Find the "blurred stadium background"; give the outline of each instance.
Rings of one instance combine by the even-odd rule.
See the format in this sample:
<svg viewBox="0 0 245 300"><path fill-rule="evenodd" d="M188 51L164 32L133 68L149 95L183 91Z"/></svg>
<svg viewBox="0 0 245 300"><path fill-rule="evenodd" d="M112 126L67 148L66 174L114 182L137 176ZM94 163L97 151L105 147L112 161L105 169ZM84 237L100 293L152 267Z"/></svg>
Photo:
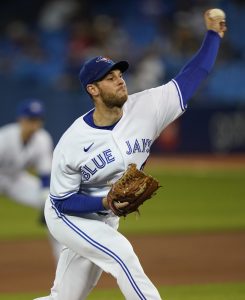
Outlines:
<svg viewBox="0 0 245 300"><path fill-rule="evenodd" d="M194 1L130 0L119 1L107 0L103 1L53 0L10 0L0 2L0 87L1 91L0 114L0 125L13 121L15 117L15 107L23 98L34 97L42 99L47 107L46 127L51 133L56 143L63 132L74 119L91 108L91 101L81 88L78 77L78 73L83 61L95 55L109 56L115 60L126 59L130 62L130 70L125 76L130 93L156 86L172 78L199 47L205 30L202 13L209 7L220 7L227 12L228 31L225 37L214 69L211 75L192 100L189 111L179 120L169 127L155 144L153 152L186 152L231 153L245 151L245 59L245 41L242 37L245 26L245 1L233 0L210 1L198 0Z"/></svg>

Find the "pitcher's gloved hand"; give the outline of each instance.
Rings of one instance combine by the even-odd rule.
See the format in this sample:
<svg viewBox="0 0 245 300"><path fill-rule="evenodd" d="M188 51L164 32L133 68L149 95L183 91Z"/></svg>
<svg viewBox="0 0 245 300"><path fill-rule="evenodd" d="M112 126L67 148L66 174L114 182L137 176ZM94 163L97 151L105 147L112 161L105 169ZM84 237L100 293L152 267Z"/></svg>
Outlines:
<svg viewBox="0 0 245 300"><path fill-rule="evenodd" d="M106 198L108 206L113 212L116 216L126 216L131 213L136 211L139 212L139 206L152 197L160 186L158 181L151 176L144 173L144 172L137 169L136 164L130 164L127 170L123 173L122 177L117 180L112 186Z"/></svg>

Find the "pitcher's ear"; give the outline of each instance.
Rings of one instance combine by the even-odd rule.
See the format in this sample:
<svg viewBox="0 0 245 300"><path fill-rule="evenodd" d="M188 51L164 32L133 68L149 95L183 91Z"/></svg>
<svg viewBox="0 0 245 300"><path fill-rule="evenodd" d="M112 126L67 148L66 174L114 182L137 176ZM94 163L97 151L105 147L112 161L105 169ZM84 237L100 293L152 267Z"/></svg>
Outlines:
<svg viewBox="0 0 245 300"><path fill-rule="evenodd" d="M99 91L98 87L94 84L88 84L86 88L88 93L92 96L94 96L98 95Z"/></svg>

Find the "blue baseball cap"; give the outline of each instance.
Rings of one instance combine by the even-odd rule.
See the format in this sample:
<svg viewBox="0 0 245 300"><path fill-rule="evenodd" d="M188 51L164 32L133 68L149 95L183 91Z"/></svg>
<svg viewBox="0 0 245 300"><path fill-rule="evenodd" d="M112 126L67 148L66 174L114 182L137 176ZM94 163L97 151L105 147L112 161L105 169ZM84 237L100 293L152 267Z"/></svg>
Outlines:
<svg viewBox="0 0 245 300"><path fill-rule="evenodd" d="M108 73L112 70L117 69L119 69L122 73L126 71L128 69L129 65L128 61L123 61L115 62L108 58L100 56L97 56L85 62L82 67L80 71L79 76L81 82L86 91L86 89L87 85L100 80Z"/></svg>
<svg viewBox="0 0 245 300"><path fill-rule="evenodd" d="M44 118L44 106L42 102L40 100L36 99L27 99L22 102L19 105L17 109L17 115L18 117L35 118Z"/></svg>

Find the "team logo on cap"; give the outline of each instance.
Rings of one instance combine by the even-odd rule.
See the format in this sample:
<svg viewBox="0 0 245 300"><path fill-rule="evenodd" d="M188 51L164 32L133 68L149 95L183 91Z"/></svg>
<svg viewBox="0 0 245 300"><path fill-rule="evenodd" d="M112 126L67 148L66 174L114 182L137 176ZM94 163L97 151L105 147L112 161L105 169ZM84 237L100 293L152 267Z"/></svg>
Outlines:
<svg viewBox="0 0 245 300"><path fill-rule="evenodd" d="M43 108L42 107L41 103L37 102L39 101L35 101L30 103L29 108L30 112L35 113L33 114L37 114L41 113Z"/></svg>
<svg viewBox="0 0 245 300"><path fill-rule="evenodd" d="M100 58L99 56L96 60L96 62L100 62L103 61L111 64L112 63L114 62L109 58L100 56Z"/></svg>
<svg viewBox="0 0 245 300"><path fill-rule="evenodd" d="M32 102L30 105L30 111L32 111L34 113L40 113L38 112L42 111L42 105L38 102L34 101L36 102Z"/></svg>

